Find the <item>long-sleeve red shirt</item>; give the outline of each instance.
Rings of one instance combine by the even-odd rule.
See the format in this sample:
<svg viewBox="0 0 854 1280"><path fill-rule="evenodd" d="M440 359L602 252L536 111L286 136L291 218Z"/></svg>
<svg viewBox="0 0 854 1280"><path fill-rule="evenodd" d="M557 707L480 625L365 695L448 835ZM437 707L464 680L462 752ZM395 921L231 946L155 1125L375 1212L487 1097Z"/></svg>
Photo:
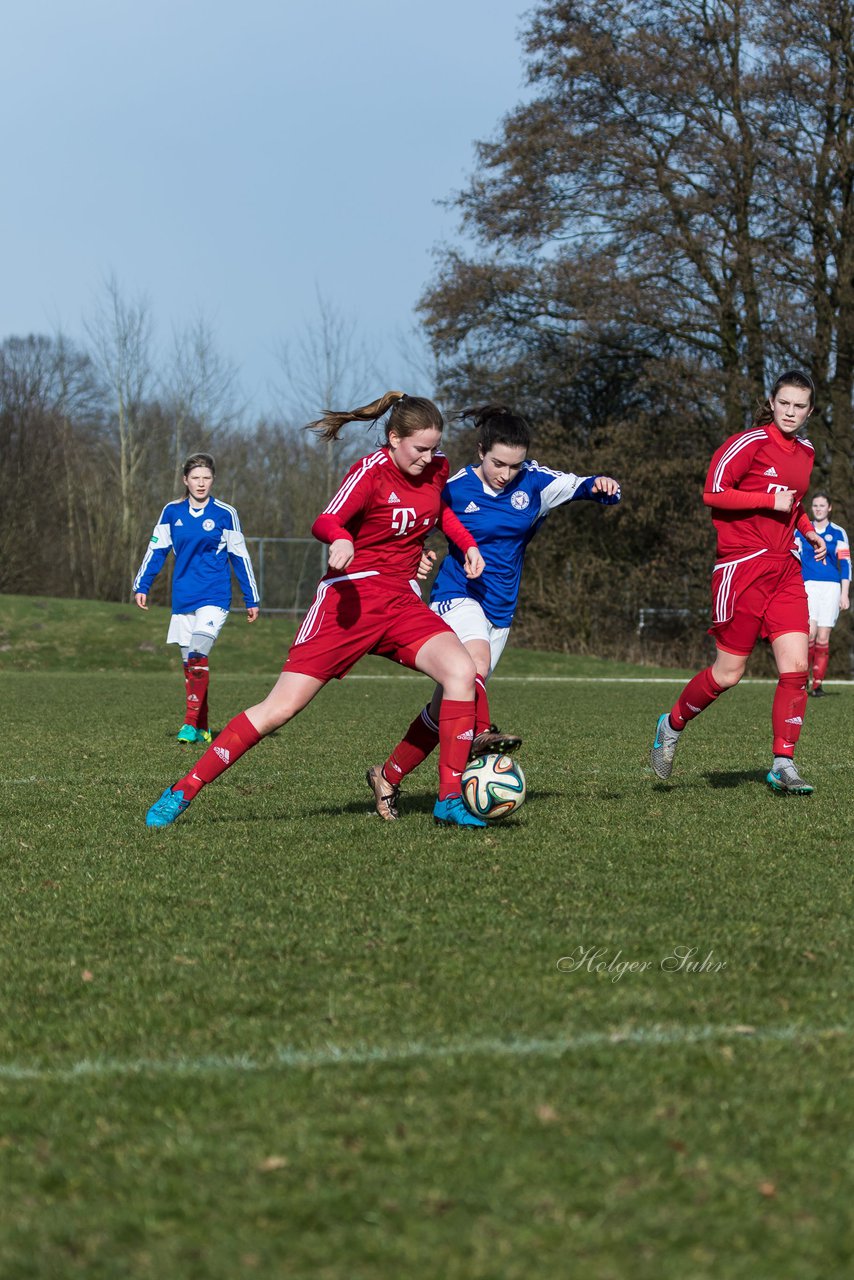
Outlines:
<svg viewBox="0 0 854 1280"><path fill-rule="evenodd" d="M739 433L729 438L713 455L705 486L704 501L711 509L718 542L718 559L727 559L763 550L773 555L785 555L794 552L794 532L796 527L803 532L812 527L801 503L808 488L814 459L814 448L808 440L785 436L772 424ZM791 512L774 511L775 494L783 490L794 490L796 495Z"/></svg>
<svg viewBox="0 0 854 1280"><path fill-rule="evenodd" d="M450 470L445 455L437 454L417 479L406 476L394 463L388 448L384 447L353 464L337 492L312 526L312 536L328 544L342 538L353 541L355 553L344 574L330 570L326 577L378 575L392 587L409 589L409 583L415 578L425 540L435 525L464 553L476 545L476 541L441 497Z"/></svg>

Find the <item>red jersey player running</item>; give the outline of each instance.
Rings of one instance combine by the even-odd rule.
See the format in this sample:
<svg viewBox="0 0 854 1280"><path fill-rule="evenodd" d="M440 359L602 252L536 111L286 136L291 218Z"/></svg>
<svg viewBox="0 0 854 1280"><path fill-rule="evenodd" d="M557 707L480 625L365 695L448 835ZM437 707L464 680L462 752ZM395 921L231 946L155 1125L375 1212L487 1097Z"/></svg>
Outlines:
<svg viewBox="0 0 854 1280"><path fill-rule="evenodd" d="M329 546L328 570L297 633L279 680L264 701L233 718L186 776L164 791L147 813L146 825L163 828L175 820L205 785L215 779L264 736L296 716L331 678L341 678L367 653L379 654L426 673L446 689L440 715L439 795L434 808L435 821L447 825L484 827L485 823L468 812L461 798L461 776L468 759L474 727L475 665L449 626L426 606L413 588L425 539L436 525L463 552L467 576L477 577L485 566L474 540L440 496L450 469L439 449L444 419L431 401L392 390L369 405L341 413L328 412L311 426L326 440L335 439L344 425L352 421L373 423L387 413L386 445L353 465L311 532Z"/></svg>
<svg viewBox="0 0 854 1280"><path fill-rule="evenodd" d="M687 683L671 711L660 716L650 757L654 773L664 781L670 777L675 752L684 726L740 680L758 637L769 638L779 675L772 709L773 763L766 780L775 791L793 794L810 794L814 789L800 777L793 759L806 708L809 622L806 595L794 546L795 528L814 547L817 560L826 554L825 542L815 531L802 505L814 462L813 445L796 435L814 409L815 395L813 381L804 373L789 370L778 378L767 402L757 410L752 428L729 438L713 456L702 499L711 509L719 547L712 579L713 626L709 629L717 644L717 660Z"/></svg>

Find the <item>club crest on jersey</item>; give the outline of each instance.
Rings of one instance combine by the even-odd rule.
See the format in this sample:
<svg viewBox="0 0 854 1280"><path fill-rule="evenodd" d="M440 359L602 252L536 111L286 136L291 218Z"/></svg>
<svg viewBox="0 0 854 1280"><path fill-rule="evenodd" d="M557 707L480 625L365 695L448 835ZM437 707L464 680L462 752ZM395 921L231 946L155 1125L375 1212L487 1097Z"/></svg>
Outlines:
<svg viewBox="0 0 854 1280"><path fill-rule="evenodd" d="M511 505L516 509L521 511L527 508L530 504L530 500L529 495L520 489L511 496Z"/></svg>
<svg viewBox="0 0 854 1280"><path fill-rule="evenodd" d="M212 531L215 527L215 521L209 518L204 521L202 526L205 531Z"/></svg>
<svg viewBox="0 0 854 1280"><path fill-rule="evenodd" d="M766 469L763 473L763 475L773 477L777 477L778 474L776 470L773 465Z"/></svg>
<svg viewBox="0 0 854 1280"><path fill-rule="evenodd" d="M393 503L399 503L400 499L396 493L393 490L386 501L390 504Z"/></svg>

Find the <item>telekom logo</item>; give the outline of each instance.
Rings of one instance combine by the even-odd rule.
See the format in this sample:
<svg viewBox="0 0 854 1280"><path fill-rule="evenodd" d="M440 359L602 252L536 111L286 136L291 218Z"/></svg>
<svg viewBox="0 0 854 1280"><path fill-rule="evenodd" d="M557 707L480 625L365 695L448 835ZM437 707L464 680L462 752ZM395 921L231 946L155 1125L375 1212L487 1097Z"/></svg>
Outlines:
<svg viewBox="0 0 854 1280"><path fill-rule="evenodd" d="M415 524L416 509L408 507L395 507L391 512L391 523L396 536L402 536Z"/></svg>

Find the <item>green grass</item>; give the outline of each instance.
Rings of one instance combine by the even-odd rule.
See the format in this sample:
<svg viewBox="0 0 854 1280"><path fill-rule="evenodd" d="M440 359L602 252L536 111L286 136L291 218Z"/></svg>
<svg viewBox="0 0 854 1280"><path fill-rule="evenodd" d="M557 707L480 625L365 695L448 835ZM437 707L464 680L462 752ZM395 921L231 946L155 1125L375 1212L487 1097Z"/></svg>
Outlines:
<svg viewBox="0 0 854 1280"><path fill-rule="evenodd" d="M808 799L774 797L765 789L771 688L755 683L732 692L685 733L671 787L656 783L644 763L656 715L678 686L527 681L536 657L511 653L492 689L497 721L521 732L531 798L515 818L484 833L438 830L432 824L433 762L408 781L401 821L384 825L371 815L363 767L381 757L428 693L428 683L375 664L392 679L336 682L291 725L264 742L199 798L173 829L145 829L144 809L196 754L174 742L182 705L179 679L158 647L160 671L122 672L130 623L98 640L115 607L32 601L73 622L39 670L7 670L0 679L5 725L0 788L4 824L0 966L3 995L0 1275L13 1277L320 1277L324 1280L517 1280L539 1277L822 1280L851 1274L852 920L847 785L852 691L840 688L809 708L799 761L818 791ZM233 619L216 650L211 698L218 722L266 692L270 668L238 675L225 643L254 631ZM558 960L590 947L648 966L643 972L559 971ZM679 945L714 957L706 972L666 972L661 963ZM26 605L4 598L0 622L14 647L26 629ZM556 655L543 662L550 674L590 674ZM139 616L157 646L165 628Z"/></svg>

